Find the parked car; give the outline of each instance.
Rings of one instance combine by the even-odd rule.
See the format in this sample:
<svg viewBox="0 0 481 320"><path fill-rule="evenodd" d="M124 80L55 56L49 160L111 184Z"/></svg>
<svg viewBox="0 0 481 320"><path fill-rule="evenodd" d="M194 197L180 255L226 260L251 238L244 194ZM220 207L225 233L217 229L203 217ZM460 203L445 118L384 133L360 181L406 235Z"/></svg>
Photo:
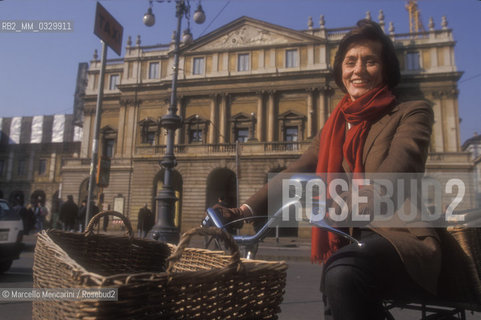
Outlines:
<svg viewBox="0 0 481 320"><path fill-rule="evenodd" d="M24 247L22 242L23 236L23 222L18 213L11 209L6 200L0 199L0 274L8 271L14 259L18 259L20 254Z"/></svg>

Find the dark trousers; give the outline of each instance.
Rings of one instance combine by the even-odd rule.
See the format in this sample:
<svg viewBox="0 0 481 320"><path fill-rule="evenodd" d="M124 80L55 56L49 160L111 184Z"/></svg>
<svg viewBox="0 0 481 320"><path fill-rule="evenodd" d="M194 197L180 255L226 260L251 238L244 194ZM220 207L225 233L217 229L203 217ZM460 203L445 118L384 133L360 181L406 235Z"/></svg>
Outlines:
<svg viewBox="0 0 481 320"><path fill-rule="evenodd" d="M429 297L429 293L413 281L407 272L398 254L390 242L371 230L363 230L361 234L361 240L364 244L361 248L354 244L346 245L328 259L323 269L321 284L325 307L325 319L344 320L354 319L358 320L367 319L371 320L386 319L382 303L386 299L411 299L415 297Z"/></svg>

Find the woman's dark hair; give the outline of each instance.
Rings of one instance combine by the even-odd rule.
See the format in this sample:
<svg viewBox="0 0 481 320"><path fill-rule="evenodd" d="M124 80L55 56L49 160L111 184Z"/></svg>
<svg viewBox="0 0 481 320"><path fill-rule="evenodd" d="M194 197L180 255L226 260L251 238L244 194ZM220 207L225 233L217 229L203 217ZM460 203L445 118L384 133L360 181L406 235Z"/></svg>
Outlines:
<svg viewBox="0 0 481 320"><path fill-rule="evenodd" d="M384 32L378 24L370 20L364 19L357 22L357 27L344 36L339 45L334 62L334 68L333 72L335 81L339 88L346 92L342 79L342 63L349 47L352 43L357 43L368 40L379 42L382 46L382 55L381 53L383 76L383 80L392 90L400 81L401 77L399 63L393 43L389 37Z"/></svg>

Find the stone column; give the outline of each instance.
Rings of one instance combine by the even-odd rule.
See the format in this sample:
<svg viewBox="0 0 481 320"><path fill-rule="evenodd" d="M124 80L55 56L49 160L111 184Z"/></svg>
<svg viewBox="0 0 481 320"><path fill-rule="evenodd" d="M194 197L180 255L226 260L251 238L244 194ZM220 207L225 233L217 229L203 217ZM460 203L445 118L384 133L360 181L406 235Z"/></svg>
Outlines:
<svg viewBox="0 0 481 320"><path fill-rule="evenodd" d="M123 131L122 136L122 146L118 146L116 149L123 148L123 157L131 157L133 154L137 139L137 128L138 124L137 119L138 119L137 114L138 110L140 107L140 101L128 100L130 101L124 101L125 111L125 116L123 116L123 122L124 120L122 131ZM119 129L118 137L121 134ZM118 121L121 121L120 117Z"/></svg>
<svg viewBox="0 0 481 320"><path fill-rule="evenodd" d="M267 113L267 141L270 142L274 141L275 137L276 123L275 100L275 91L270 91L268 92Z"/></svg>
<svg viewBox="0 0 481 320"><path fill-rule="evenodd" d="M307 90L307 127L306 125L307 131L306 136L307 138L311 138L314 134L315 127L314 113L315 115L314 108L314 98L315 90L312 88L308 89Z"/></svg>
<svg viewBox="0 0 481 320"><path fill-rule="evenodd" d="M118 129L116 146L116 154L122 157L124 156L124 152L125 148L124 143L124 139L126 135L125 129L127 120L126 117L127 101L121 99L120 104L119 110L118 125Z"/></svg>
<svg viewBox="0 0 481 320"><path fill-rule="evenodd" d="M218 115L217 94L215 94L210 96L211 100L210 111L210 116L209 118L210 122L208 128L209 132L208 133L208 143L210 144L214 144L218 143L217 137L218 119Z"/></svg>
<svg viewBox="0 0 481 320"><path fill-rule="evenodd" d="M264 92L258 92L257 95L258 100L257 105L257 112L256 117L257 115L256 132L256 137L258 141L265 141L265 131L264 102L263 104L264 96Z"/></svg>
<svg viewBox="0 0 481 320"><path fill-rule="evenodd" d="M432 130L433 140L434 140L432 152L445 152L445 147L443 127L443 123L442 100L442 92L434 91L432 94L434 103L433 107L434 117L434 124Z"/></svg>
<svg viewBox="0 0 481 320"><path fill-rule="evenodd" d="M445 131L444 134L446 138L447 146L447 152L460 152L460 141L458 124L457 103L458 89L454 88L450 90L446 90L445 94L444 111L444 124L443 126Z"/></svg>
<svg viewBox="0 0 481 320"><path fill-rule="evenodd" d="M133 111L140 105L140 100L135 101L130 99L122 99L120 102L119 114L118 123L118 130L116 148L116 153L122 157L129 156L131 155L132 145L132 139L135 135L135 131L137 127L137 120Z"/></svg>
<svg viewBox="0 0 481 320"><path fill-rule="evenodd" d="M228 121L227 116L228 112L227 108L228 100L228 94L225 93L221 95L221 100L219 108L219 125L220 137L219 142L222 143L228 143Z"/></svg>
<svg viewBox="0 0 481 320"><path fill-rule="evenodd" d="M80 154L80 158L89 158L90 154L91 129L92 125L92 113L84 113L83 128L81 147Z"/></svg>
<svg viewBox="0 0 481 320"><path fill-rule="evenodd" d="M50 163L49 178L49 182L54 182L55 176L56 160L57 156L56 153L52 153L50 159Z"/></svg>
<svg viewBox="0 0 481 320"><path fill-rule="evenodd" d="M327 119L328 111L327 99L326 94L327 96L326 90L322 89L323 90L319 90L318 95L318 131L322 129Z"/></svg>

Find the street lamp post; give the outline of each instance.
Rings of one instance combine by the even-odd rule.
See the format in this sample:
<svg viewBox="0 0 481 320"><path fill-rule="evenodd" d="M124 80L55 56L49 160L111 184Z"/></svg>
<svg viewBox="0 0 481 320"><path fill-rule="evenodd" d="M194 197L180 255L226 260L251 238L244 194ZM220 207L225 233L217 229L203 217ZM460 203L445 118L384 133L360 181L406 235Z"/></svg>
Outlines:
<svg viewBox="0 0 481 320"><path fill-rule="evenodd" d="M161 159L160 164L164 169L164 173L163 188L159 192L156 199L157 203L157 223L150 231L148 237L157 240L173 243L177 243L179 239L179 232L174 223L174 207L177 200L172 184L172 172L177 163L174 153L174 146L175 130L181 127L181 119L177 114L177 93L176 95L179 60L179 53L182 19L184 15L188 17L190 9L189 0L176 0L176 9L177 25L174 42L174 61L170 103L167 114L162 117L160 121L162 127L166 129L167 133L166 149L164 157ZM155 17L152 12L152 0L150 0L150 6L148 11L144 16L144 24L150 27L155 23ZM205 16L200 5L194 16L196 22L201 23L205 20ZM164 2L158 0L156 2Z"/></svg>

